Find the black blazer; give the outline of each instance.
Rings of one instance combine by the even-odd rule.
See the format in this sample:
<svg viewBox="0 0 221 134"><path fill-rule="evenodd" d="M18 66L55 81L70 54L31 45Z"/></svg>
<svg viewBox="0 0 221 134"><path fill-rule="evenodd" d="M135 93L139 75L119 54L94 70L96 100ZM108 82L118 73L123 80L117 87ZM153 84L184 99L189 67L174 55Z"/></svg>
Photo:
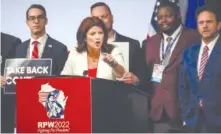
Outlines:
<svg viewBox="0 0 221 134"><path fill-rule="evenodd" d="M18 38L11 35L6 34L1 32L1 54L2 58L1 69L1 75L3 75L4 71L5 64L5 60L10 58L14 58L15 56L15 52L17 45L21 43L21 40Z"/></svg>
<svg viewBox="0 0 221 134"><path fill-rule="evenodd" d="M62 71L68 55L67 48L65 45L58 41L52 38L48 35L48 39L47 40L42 54L42 58L51 58L52 60L52 75L60 75L61 71ZM19 45L16 50L16 58L23 58L27 57L28 50L30 42L30 39L29 39Z"/></svg>

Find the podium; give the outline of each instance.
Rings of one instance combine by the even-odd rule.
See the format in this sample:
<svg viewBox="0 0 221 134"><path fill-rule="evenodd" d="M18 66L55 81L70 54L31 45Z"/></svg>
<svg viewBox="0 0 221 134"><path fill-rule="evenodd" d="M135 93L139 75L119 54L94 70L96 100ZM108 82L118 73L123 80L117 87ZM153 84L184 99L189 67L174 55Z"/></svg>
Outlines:
<svg viewBox="0 0 221 134"><path fill-rule="evenodd" d="M17 80L16 91L17 109L16 114L17 133L43 133L45 132L50 133L146 133L148 130L148 95L138 89L134 86L117 81L113 81L101 79L75 76L61 76L57 77L47 77L28 79L23 79ZM57 104L53 108L48 108L50 103ZM56 100L62 103L52 103ZM53 91L48 87L50 86L54 89ZM63 96L60 100L58 96ZM56 110L56 106L59 108Z"/></svg>

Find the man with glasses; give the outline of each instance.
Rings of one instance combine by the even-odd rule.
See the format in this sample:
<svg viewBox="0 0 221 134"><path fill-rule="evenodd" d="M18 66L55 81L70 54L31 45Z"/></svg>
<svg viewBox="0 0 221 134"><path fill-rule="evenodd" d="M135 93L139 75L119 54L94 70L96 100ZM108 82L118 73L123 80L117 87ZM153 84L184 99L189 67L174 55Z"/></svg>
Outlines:
<svg viewBox="0 0 221 134"><path fill-rule="evenodd" d="M47 25L48 21L45 8L42 5L34 4L30 6L26 12L26 23L30 30L31 34L31 39L28 40L22 43L17 47L16 52L16 58L25 58L25 57L33 59L38 58L51 58L52 60L52 74L55 75L59 75L62 70L67 58L68 53L67 51L67 47L63 44L60 42L52 38L46 33L46 30L45 26Z"/></svg>

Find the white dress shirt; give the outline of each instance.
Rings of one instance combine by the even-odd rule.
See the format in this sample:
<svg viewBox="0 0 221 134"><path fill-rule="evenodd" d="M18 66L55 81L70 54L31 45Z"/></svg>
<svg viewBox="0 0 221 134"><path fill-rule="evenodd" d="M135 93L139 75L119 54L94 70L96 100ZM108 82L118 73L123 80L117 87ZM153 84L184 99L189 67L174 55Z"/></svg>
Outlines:
<svg viewBox="0 0 221 134"><path fill-rule="evenodd" d="M173 46L171 48L170 55L171 55L176 45L181 34L179 35L177 34L179 34L182 29L182 25L180 25L174 32L170 37L173 39L170 41L173 42ZM168 35L163 33L164 41L164 54L166 51L166 49L168 45L166 38L167 40L167 37L169 37ZM160 55L162 61L162 50L161 52L162 48L162 44L160 47ZM177 35L178 35L177 39L176 37ZM176 40L174 39L176 38Z"/></svg>
<svg viewBox="0 0 221 134"><path fill-rule="evenodd" d="M197 69L199 74L199 72L201 59L202 57L204 47L207 46L209 48L208 53L208 58L209 60L209 56L210 56L213 49L219 37L219 35L216 35L218 36L213 39L215 40L213 40L208 44L206 45L204 41L202 39L202 41L199 53L198 60Z"/></svg>
<svg viewBox="0 0 221 134"><path fill-rule="evenodd" d="M37 40L39 43L37 46L38 46L38 53L39 59L41 57L45 46L46 42L48 38L48 36L46 33L45 35L41 37L38 39ZM29 53L28 57L31 58L32 56L32 52L34 48L34 47L33 43L32 45L33 41L37 41L35 39L31 38L30 40L29 49Z"/></svg>

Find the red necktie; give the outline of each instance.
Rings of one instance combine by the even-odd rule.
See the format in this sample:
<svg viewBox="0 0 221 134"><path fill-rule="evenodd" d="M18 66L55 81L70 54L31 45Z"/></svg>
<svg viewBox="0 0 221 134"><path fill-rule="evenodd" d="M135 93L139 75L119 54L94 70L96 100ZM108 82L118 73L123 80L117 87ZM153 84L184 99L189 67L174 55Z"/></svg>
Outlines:
<svg viewBox="0 0 221 134"><path fill-rule="evenodd" d="M202 79L203 71L204 73L205 66L208 60L208 51L209 49L206 45L203 50L203 53L201 59L199 72L198 77L200 81Z"/></svg>
<svg viewBox="0 0 221 134"><path fill-rule="evenodd" d="M34 48L32 52L32 57L30 58L34 59L39 58L38 53L38 46L39 42L37 41L33 41L32 43L34 46Z"/></svg>

